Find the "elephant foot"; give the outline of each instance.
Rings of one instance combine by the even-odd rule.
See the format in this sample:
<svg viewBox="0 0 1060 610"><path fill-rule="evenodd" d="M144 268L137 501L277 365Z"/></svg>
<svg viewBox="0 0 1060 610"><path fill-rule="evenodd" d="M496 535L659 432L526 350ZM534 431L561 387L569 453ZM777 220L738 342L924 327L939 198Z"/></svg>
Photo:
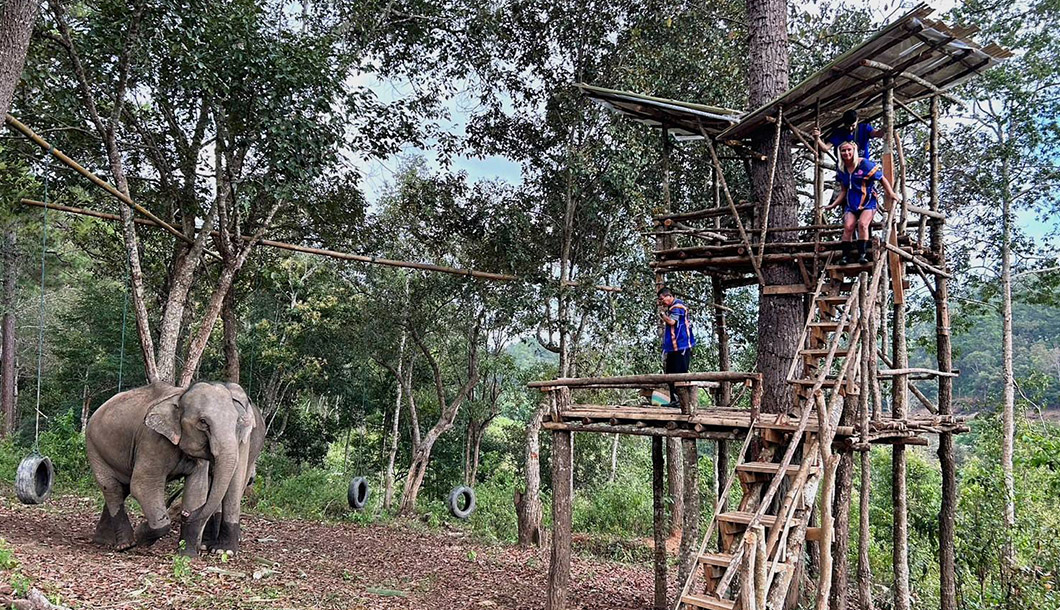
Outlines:
<svg viewBox="0 0 1060 610"><path fill-rule="evenodd" d="M216 513L208 520L204 529L202 537L202 545L208 549L212 549L222 543L221 542L222 521L220 513Z"/></svg>
<svg viewBox="0 0 1060 610"><path fill-rule="evenodd" d="M111 515L105 507L102 512L95 531L93 542L101 546L110 547L120 551L127 550L135 546L135 542L132 525L123 506L115 515Z"/></svg>
<svg viewBox="0 0 1060 610"><path fill-rule="evenodd" d="M166 524L157 528L150 528L149 523L145 521L140 524L136 531L136 545L148 547L154 544L158 540L168 534L170 530L170 524Z"/></svg>
<svg viewBox="0 0 1060 610"><path fill-rule="evenodd" d="M190 557L197 557L201 547L202 535L203 527L205 524L203 520L189 520L185 519L181 526L179 555Z"/></svg>
<svg viewBox="0 0 1060 610"><path fill-rule="evenodd" d="M221 522L218 540L213 546L209 547L212 552L221 553L226 552L235 555L239 549L239 541L241 533L239 522L233 523Z"/></svg>

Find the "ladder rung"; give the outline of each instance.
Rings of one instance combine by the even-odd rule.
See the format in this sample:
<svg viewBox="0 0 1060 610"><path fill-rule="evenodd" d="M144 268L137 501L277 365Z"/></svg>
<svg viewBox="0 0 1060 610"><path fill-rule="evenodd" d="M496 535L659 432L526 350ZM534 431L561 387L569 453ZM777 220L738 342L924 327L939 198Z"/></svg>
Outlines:
<svg viewBox="0 0 1060 610"><path fill-rule="evenodd" d="M682 602L689 605L710 610L733 610L735 607L735 601L722 599L713 596L703 595L696 595L690 594L682 597Z"/></svg>
<svg viewBox="0 0 1060 610"><path fill-rule="evenodd" d="M817 298L817 302L822 302L830 305L843 304L849 299L849 295L822 295Z"/></svg>
<svg viewBox="0 0 1060 610"><path fill-rule="evenodd" d="M826 358L830 350L829 348L816 348L814 349L804 349L799 351L800 355L811 357ZM843 358L848 357L848 348L836 349L835 357L838 358L842 357Z"/></svg>
<svg viewBox="0 0 1060 610"><path fill-rule="evenodd" d="M839 323L838 321L823 321L821 322L811 322L809 326L814 328L827 329L834 329L838 327Z"/></svg>
<svg viewBox="0 0 1060 610"><path fill-rule="evenodd" d="M729 523L744 525L749 525L754 516L754 513L743 511L730 511L732 512L722 513L717 515L717 520ZM819 541L821 536L821 528L816 527L807 528L806 539ZM776 524L777 517L773 515L763 515L760 520L760 524L767 528L772 527Z"/></svg>
<svg viewBox="0 0 1060 610"><path fill-rule="evenodd" d="M825 268L827 272L831 273L847 275L856 275L863 271L872 271L873 267L872 261L864 264L859 263L846 265L829 265Z"/></svg>
<svg viewBox="0 0 1060 610"><path fill-rule="evenodd" d="M720 567L727 567L730 563L733 557L731 554L717 553L704 553L698 557L698 561L703 564Z"/></svg>
<svg viewBox="0 0 1060 610"><path fill-rule="evenodd" d="M817 380L816 378L802 378L798 379L789 380L789 383L802 386L809 386L811 387L816 384ZM835 375L828 375L822 384L822 389L831 388L838 379Z"/></svg>

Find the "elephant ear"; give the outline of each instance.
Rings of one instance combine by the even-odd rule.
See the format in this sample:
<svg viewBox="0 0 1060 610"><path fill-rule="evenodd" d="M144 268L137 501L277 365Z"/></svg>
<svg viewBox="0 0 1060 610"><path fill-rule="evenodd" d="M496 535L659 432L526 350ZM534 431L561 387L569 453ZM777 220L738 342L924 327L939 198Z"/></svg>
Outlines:
<svg viewBox="0 0 1060 610"><path fill-rule="evenodd" d="M237 424L237 433L240 443L244 444L248 442L252 431L256 424L256 422L249 398L246 394L242 387L235 383L227 382L223 385L228 389L233 401L239 413L239 418Z"/></svg>
<svg viewBox="0 0 1060 610"><path fill-rule="evenodd" d="M176 446L180 442L181 434L180 416L178 403L179 393L159 401L150 406L146 414L144 422L147 427L163 436Z"/></svg>

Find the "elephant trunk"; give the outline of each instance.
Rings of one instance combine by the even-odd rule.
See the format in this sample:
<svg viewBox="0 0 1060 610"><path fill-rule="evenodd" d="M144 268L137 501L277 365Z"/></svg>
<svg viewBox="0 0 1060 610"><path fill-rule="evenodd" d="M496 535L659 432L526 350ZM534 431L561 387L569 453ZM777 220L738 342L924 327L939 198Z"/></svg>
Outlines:
<svg viewBox="0 0 1060 610"><path fill-rule="evenodd" d="M184 553L195 555L198 551L205 522L220 509L224 497L229 488L230 484L239 464L238 440L233 432L231 439L226 439L222 442L211 443L212 447L218 447L213 452L214 458L211 464L211 478L209 492L204 504L190 513L185 515L182 537L185 543Z"/></svg>

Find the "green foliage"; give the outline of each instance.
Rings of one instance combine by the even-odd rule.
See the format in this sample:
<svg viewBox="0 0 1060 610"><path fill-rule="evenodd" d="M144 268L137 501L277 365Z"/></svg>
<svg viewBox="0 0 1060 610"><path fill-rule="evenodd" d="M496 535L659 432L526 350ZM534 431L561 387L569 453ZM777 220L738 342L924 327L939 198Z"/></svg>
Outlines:
<svg viewBox="0 0 1060 610"><path fill-rule="evenodd" d="M20 566L20 562L15 557L14 550L6 540L0 537L0 569L5 570L15 570Z"/></svg>
<svg viewBox="0 0 1060 610"><path fill-rule="evenodd" d="M181 581L185 581L192 573L191 564L191 557L182 554L179 552L173 554L171 558L171 572L174 578ZM182 551L186 548L184 539L178 543L178 550Z"/></svg>
<svg viewBox="0 0 1060 610"><path fill-rule="evenodd" d="M47 423L46 428L42 431L39 444L40 452L50 458L55 468L57 481L62 480L63 486L70 490L95 488L95 482L85 455L84 435L80 430L80 411L72 409Z"/></svg>

